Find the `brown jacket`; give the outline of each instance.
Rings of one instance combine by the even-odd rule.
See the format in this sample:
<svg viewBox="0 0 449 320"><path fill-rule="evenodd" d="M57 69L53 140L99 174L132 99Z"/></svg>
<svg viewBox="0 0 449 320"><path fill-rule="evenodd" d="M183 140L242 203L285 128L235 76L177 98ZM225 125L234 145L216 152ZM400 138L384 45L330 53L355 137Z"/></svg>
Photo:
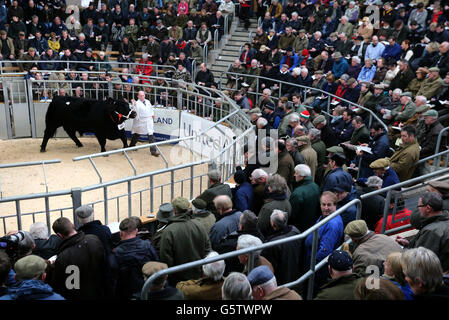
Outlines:
<svg viewBox="0 0 449 320"><path fill-rule="evenodd" d="M413 175L415 163L419 160L420 154L420 150L418 142L417 143L416 139L414 143L407 144L403 144L393 155L390 159L391 165L393 169L397 174L401 182L408 180Z"/></svg>
<svg viewBox="0 0 449 320"><path fill-rule="evenodd" d="M224 277L218 281L214 281L210 278L199 278L201 279L182 281L177 283L176 288L180 290L183 295L185 300L222 300L222 293L221 291L224 280Z"/></svg>
<svg viewBox="0 0 449 320"><path fill-rule="evenodd" d="M281 286L264 297L263 296L263 300L303 300L301 296L297 293L294 291L283 286Z"/></svg>

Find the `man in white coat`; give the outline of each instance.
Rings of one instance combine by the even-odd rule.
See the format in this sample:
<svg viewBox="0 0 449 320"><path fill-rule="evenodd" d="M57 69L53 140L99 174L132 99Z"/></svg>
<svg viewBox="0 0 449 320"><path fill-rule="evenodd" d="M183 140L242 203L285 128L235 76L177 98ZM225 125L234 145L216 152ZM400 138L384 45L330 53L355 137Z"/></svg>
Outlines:
<svg viewBox="0 0 449 320"><path fill-rule="evenodd" d="M150 143L154 142L153 130L153 120L155 117L152 105L149 100L145 99L145 91L138 91L138 101L132 100L137 116L133 119L132 136L130 147L135 146L141 134L148 135L149 144ZM155 146L150 148L152 156L159 156L159 152L157 150Z"/></svg>

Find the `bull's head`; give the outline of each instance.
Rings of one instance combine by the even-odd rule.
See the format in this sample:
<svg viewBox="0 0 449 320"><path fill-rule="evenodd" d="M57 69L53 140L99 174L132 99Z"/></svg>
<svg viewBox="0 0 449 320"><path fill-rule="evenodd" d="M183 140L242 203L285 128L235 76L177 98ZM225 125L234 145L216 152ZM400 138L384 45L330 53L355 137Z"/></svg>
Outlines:
<svg viewBox="0 0 449 320"><path fill-rule="evenodd" d="M117 124L120 124L130 118L135 118L137 114L136 113L130 105L129 103L123 100L108 99L107 102L108 103L112 105L112 111L113 115L116 120Z"/></svg>

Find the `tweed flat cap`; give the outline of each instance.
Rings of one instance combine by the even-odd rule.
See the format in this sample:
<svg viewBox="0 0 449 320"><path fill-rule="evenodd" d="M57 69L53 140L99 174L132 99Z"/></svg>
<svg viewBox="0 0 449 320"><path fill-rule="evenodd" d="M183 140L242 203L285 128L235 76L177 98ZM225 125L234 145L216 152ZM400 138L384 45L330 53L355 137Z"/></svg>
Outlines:
<svg viewBox="0 0 449 320"><path fill-rule="evenodd" d="M370 164L370 168L373 169L382 169L386 168L390 166L390 160L387 158L381 158L374 161Z"/></svg>
<svg viewBox="0 0 449 320"><path fill-rule="evenodd" d="M79 207L75 210L75 212L76 216L83 219L89 217L93 212L94 211L92 207L88 205L83 205Z"/></svg>
<svg viewBox="0 0 449 320"><path fill-rule="evenodd" d="M349 222L344 231L344 233L354 238L360 238L364 236L368 231L367 223L363 220L354 220L354 221Z"/></svg>

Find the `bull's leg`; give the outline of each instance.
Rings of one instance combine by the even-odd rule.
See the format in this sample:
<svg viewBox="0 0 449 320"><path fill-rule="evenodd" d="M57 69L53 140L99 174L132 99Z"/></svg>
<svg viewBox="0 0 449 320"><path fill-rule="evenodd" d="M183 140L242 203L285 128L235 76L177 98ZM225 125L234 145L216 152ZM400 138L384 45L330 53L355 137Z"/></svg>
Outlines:
<svg viewBox="0 0 449 320"><path fill-rule="evenodd" d="M80 141L76 136L76 131L70 128L64 127L64 129L72 140L74 141L78 148L79 147L83 147L82 143Z"/></svg>
<svg viewBox="0 0 449 320"><path fill-rule="evenodd" d="M102 137L96 136L99 143L101 147L101 152L106 152L105 146L106 142L106 138Z"/></svg>
<svg viewBox="0 0 449 320"><path fill-rule="evenodd" d="M57 127L46 127L45 132L44 130L44 135L40 150L41 152L45 152L46 151L46 147L49 139L54 135L57 129Z"/></svg>
<svg viewBox="0 0 449 320"><path fill-rule="evenodd" d="M127 148L128 147L127 138L124 132L123 135L120 136L120 138L123 144L123 148Z"/></svg>

